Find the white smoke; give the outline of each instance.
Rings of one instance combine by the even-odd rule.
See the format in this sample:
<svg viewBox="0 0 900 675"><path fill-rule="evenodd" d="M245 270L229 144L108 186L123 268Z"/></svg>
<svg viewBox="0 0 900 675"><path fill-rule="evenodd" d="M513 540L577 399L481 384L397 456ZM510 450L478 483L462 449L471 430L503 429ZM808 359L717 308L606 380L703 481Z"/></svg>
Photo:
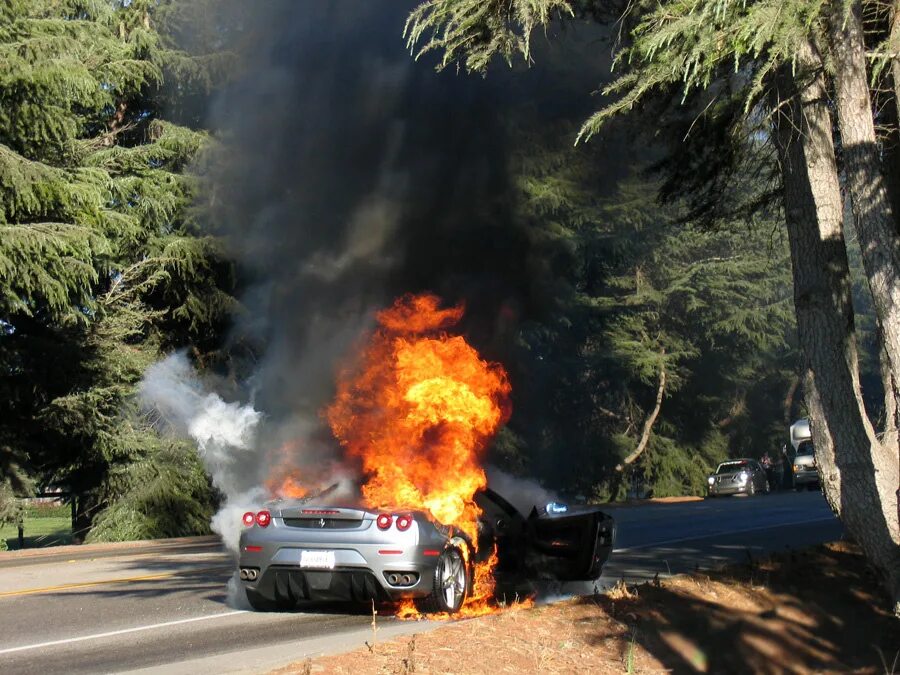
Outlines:
<svg viewBox="0 0 900 675"><path fill-rule="evenodd" d="M237 465L242 454L250 453L254 449L256 434L263 415L250 405L224 401L218 394L208 392L184 352L176 352L148 368L139 387L138 396L143 407L156 412L161 429L193 440L215 485L230 499L255 487L257 475L247 476L243 466Z"/></svg>
<svg viewBox="0 0 900 675"><path fill-rule="evenodd" d="M243 584L239 578L239 572L236 568L233 574L229 579L227 583L226 594L226 604L230 607L241 610L251 610L252 608L247 599Z"/></svg>
<svg viewBox="0 0 900 675"><path fill-rule="evenodd" d="M184 352L176 352L148 368L139 387L139 399L144 408L155 413L159 430L193 440L196 444L200 457L214 484L225 496L225 503L212 519L211 528L221 536L227 549L236 554L238 550L242 513L256 509L266 498L265 492L259 485L259 470L249 471L255 462L240 461L254 453L259 426L264 416L250 405L224 401L218 394L208 392Z"/></svg>
<svg viewBox="0 0 900 675"><path fill-rule="evenodd" d="M225 401L219 394L209 391L211 382L201 379L184 352L176 352L148 368L139 387L139 398L143 408L155 414L158 430L192 440L214 484L225 496L225 502L212 519L210 528L220 536L228 550L237 554L243 513L256 510L271 497L262 485L276 461L284 460L281 456L270 457L266 450L268 443L261 439L264 416L251 405ZM294 452L303 456L288 457L293 461L307 460L320 466L331 465L321 476L323 489L335 483L339 484L327 494L327 504L358 499L357 477L346 467L336 462L327 462L324 456L316 455L311 438L313 428L300 417L280 426L280 432L291 438L303 438L305 443L294 447Z"/></svg>
<svg viewBox="0 0 900 675"><path fill-rule="evenodd" d="M528 516L534 506L540 509L550 502L558 501L558 497L552 492L547 490L535 481L516 477L492 466L488 466L485 470L488 480L488 486L512 504L524 517Z"/></svg>
<svg viewBox="0 0 900 675"><path fill-rule="evenodd" d="M260 504L266 501L267 495L260 486L238 495L229 495L225 503L213 517L211 521L211 529L221 536L223 543L229 551L236 555L239 553L239 538L243 527L242 518L243 514L249 511L257 511Z"/></svg>
<svg viewBox="0 0 900 675"><path fill-rule="evenodd" d="M187 430L190 436L197 442L197 446L205 465L219 488L229 495L236 489L230 470L238 454L252 450L256 430L262 416L249 405L242 406L236 403L226 403L217 394L211 393L202 398L201 404L194 417L188 421Z"/></svg>

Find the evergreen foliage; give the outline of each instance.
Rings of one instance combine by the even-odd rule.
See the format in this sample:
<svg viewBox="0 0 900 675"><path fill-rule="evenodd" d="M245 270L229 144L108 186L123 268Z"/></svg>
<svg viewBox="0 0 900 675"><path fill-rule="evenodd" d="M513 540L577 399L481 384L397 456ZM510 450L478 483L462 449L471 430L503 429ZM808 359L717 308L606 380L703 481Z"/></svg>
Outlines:
<svg viewBox="0 0 900 675"><path fill-rule="evenodd" d="M69 488L78 506L81 533L107 504L116 505L94 537L157 536L171 532L206 531L212 493L197 459L163 446L150 427L128 408L134 385L163 348L191 340L201 349L213 348L232 301L228 293L230 273L211 239L199 236L191 207L200 179L185 171L209 141L204 132L164 120L161 113L167 100L204 95L223 69L221 55L195 57L176 49L159 30L155 14L171 8L171 2L78 0L3 0L0 9L0 135L0 446L9 446L41 480ZM165 86L166 76L191 71L176 89Z"/></svg>
<svg viewBox="0 0 900 675"><path fill-rule="evenodd" d="M822 35L821 19L831 8L831 3L818 0L813 2L769 0L738 2L730 0L650 2L639 0L622 8L625 39L616 53L616 68L625 72L602 92L616 95L614 101L589 118L578 134L578 139L591 137L608 118L633 108L649 94L679 87L684 100L698 90L706 90L725 78L725 97L740 94L745 114L750 112L763 93L767 78L784 63L795 63L799 42ZM464 62L469 71L485 73L493 56L499 54L509 61L516 51L529 58L528 36L538 27L547 28L551 22L567 16L615 10L616 2L581 2L562 0L530 0L519 3L481 3L476 0L428 0L411 13L406 27L409 45L422 53L434 50L442 52L439 67Z"/></svg>
<svg viewBox="0 0 900 675"><path fill-rule="evenodd" d="M518 410L529 413L513 417L513 430L501 440L500 455L514 467L526 453L541 475L558 475L560 483L605 498L623 496L631 477L637 487L659 495L702 493L709 468L728 456L756 456L775 451L783 434L781 403L796 373L788 250L769 219L737 220L713 231L684 220L680 205L660 205L655 199L657 185L638 177L622 182L616 192L602 199L596 191L601 163L594 148L570 148L564 133L529 137L516 167L524 219L545 267L545 276L556 280L545 317L523 330L521 361L526 364L520 377L536 395L533 402L518 388ZM664 369L663 400L645 451L622 475L614 468L637 447L643 424L653 407ZM559 476L559 466L571 467L570 474Z"/></svg>
<svg viewBox="0 0 900 675"><path fill-rule="evenodd" d="M128 463L118 465L111 470L109 478L110 492L118 497L94 521L87 541L119 541L188 536L208 531L210 521L216 507L216 494L210 490L209 480L194 447L189 444L163 440L136 429L128 429L136 445L151 443L140 455Z"/></svg>
<svg viewBox="0 0 900 675"><path fill-rule="evenodd" d="M428 0L416 8L409 16L404 31L409 46L417 58L431 51L442 52L439 69L455 61L463 61L470 72L484 72L493 56L499 55L510 64L517 53L530 62L531 35L535 28L547 25L555 15L573 15L572 3L567 0Z"/></svg>
<svg viewBox="0 0 900 675"><path fill-rule="evenodd" d="M731 231L742 222L765 221L769 226L756 225L746 244L764 249L775 222L782 220L780 171L771 142L772 117L785 102L771 100L774 75L784 67L801 79L808 76L796 63L799 45L810 40L822 51L826 69L832 68L826 26L835 11L849 12L850 3L711 0L705 3L676 0L669 2L633 2L622 8L620 38L615 49L616 80L602 90L604 104L572 135L577 141L589 139L614 118L630 112L642 131L667 151L654 166L663 177L658 194L675 208L672 219ZM567 13L548 0L533 10L528 25L500 7L463 25L450 10L466 3L462 0L431 0L410 16L418 30L410 36L412 45L442 51L441 68L455 62L483 75L497 51L488 48L499 21L506 31L531 33L567 16L615 11L616 2L569 3ZM896 55L887 26L890 10L880 3L863 3L873 82L883 92L887 67ZM867 405L876 412L881 398L869 292L860 286L859 264L856 268L855 307L862 312L862 343L870 348L862 361ZM788 386L795 376L795 348L774 350L774 344L760 344L763 353L773 357L765 375L748 376L751 368L741 368L743 381L773 406L778 397L760 390L763 382L770 392ZM636 293L631 302L679 311L707 301L681 293L658 295L657 288L695 283L692 271L686 277L659 275L644 293ZM767 332L753 316L752 302L743 316L722 316L706 326L714 332L729 325L739 331L728 339L764 339L781 331ZM648 380L655 362L643 349L649 345L625 340L621 354ZM787 289L791 279L781 243L776 277L767 277L763 269L748 284ZM643 329L654 315L650 311L618 320L619 329L633 334L656 335ZM680 262L677 257L671 260L645 260L639 269L659 270ZM783 437L785 421L780 415L771 415L770 437ZM733 275L737 272L724 259L707 270L711 274ZM660 248L689 246L687 230ZM890 117L895 101L883 100L876 114ZM639 282L625 274L616 282L637 288ZM738 397L734 405L749 411L752 403ZM751 432L746 422L724 415L733 423ZM725 292L720 298L740 290L740 284ZM708 345L698 345L709 362ZM780 315L788 306L779 300ZM888 150L897 140L887 139ZM894 161L886 151L884 162Z"/></svg>

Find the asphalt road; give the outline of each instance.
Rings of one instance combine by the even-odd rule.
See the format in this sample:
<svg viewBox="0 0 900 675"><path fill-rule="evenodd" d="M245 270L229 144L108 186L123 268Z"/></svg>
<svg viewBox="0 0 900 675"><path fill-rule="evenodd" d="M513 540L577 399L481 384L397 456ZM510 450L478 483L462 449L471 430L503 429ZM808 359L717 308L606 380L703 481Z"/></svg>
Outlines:
<svg viewBox="0 0 900 675"><path fill-rule="evenodd" d="M320 606L289 614L259 614L229 607L227 586L232 573L232 559L214 542L144 547L139 553L121 550L81 551L75 547L65 554L25 560L0 554L0 673L204 672L261 672L308 655L352 649L372 639L371 610L341 606ZM616 549L598 585L607 587L620 579L639 580L713 566L773 551L839 539L843 530L818 492L610 508L618 523ZM432 622L410 624L379 615L376 640L429 628ZM545 591L563 594L591 590L585 585L570 585Z"/></svg>

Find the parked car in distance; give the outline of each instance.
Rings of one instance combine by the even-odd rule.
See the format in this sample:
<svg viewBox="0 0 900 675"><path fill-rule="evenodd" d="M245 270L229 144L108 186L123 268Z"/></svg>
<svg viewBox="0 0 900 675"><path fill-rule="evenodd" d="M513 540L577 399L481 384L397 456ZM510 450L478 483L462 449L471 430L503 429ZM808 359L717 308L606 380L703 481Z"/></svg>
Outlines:
<svg viewBox="0 0 900 675"><path fill-rule="evenodd" d="M800 443L796 450L796 454L793 460L793 484L796 490L805 487L812 489L818 486L819 482L819 477L814 449L814 447L811 441L805 441Z"/></svg>
<svg viewBox="0 0 900 675"><path fill-rule="evenodd" d="M766 474L759 462L753 459L742 458L724 462L719 465L714 473L708 477L708 496L713 497L738 494L745 494L749 496L759 493L768 493L770 489Z"/></svg>

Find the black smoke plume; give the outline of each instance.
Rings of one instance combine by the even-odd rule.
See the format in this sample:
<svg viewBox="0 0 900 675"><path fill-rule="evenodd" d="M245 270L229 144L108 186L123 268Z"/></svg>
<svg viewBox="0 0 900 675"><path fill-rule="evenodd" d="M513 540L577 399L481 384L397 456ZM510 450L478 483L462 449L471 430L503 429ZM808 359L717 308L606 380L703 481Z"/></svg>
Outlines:
<svg viewBox="0 0 900 675"><path fill-rule="evenodd" d="M517 300L528 243L511 223L504 129L495 90L482 80L449 72L435 74L432 64L413 61L400 35L408 7L398 3L292 2L267 2L249 16L240 77L216 100L211 126L223 141L213 168L210 218L214 233L223 236L249 287L243 297L244 312L232 336L234 352L253 354L254 406L266 414L259 443L268 448L302 437L304 460L321 461L334 444L320 428L318 412L331 396L337 361L350 351L376 310L401 293L433 290L451 302L466 301L470 315L486 337L501 306Z"/></svg>
<svg viewBox="0 0 900 675"><path fill-rule="evenodd" d="M412 59L401 32L413 3L271 0L251 6L239 1L215 20L228 26L238 58L234 78L215 100L208 118L218 147L210 156L204 203L210 233L222 238L242 280L242 308L229 339L230 368L217 383L238 382L226 396L262 413L243 434L241 452L215 451L216 457L228 456L220 483L233 501L257 488L274 466L283 467L285 446L295 467L320 470L340 454L318 414L332 394L336 370L370 325L374 312L405 292L434 291L449 303L466 302L465 333L489 359L506 362L519 320L535 314L542 279L527 230L516 219L515 189L509 174L509 131L526 120L534 126L558 118L581 119L594 103L586 95L598 82L591 73L608 65L602 58L592 68L578 63L576 79L547 69L509 74L499 63L487 80L449 70L436 74L433 61ZM169 392L184 369L184 356L157 371L145 392ZM555 60L573 64L573 54L555 54ZM174 427L197 429L188 418Z"/></svg>

